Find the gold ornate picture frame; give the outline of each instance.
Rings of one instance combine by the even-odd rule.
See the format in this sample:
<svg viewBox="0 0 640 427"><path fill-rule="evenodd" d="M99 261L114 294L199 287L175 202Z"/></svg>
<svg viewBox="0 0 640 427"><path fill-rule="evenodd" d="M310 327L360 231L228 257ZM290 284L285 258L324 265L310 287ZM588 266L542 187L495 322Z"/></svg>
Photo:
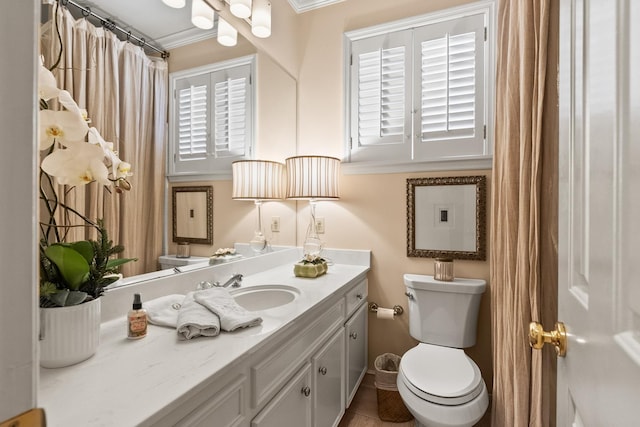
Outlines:
<svg viewBox="0 0 640 427"><path fill-rule="evenodd" d="M446 258L472 260L486 260L486 176L459 176L455 177L414 178L407 179L407 256L413 257Z"/></svg>
<svg viewBox="0 0 640 427"><path fill-rule="evenodd" d="M213 244L213 186L182 186L172 188L172 216L173 242L179 243L184 242L211 245Z"/></svg>

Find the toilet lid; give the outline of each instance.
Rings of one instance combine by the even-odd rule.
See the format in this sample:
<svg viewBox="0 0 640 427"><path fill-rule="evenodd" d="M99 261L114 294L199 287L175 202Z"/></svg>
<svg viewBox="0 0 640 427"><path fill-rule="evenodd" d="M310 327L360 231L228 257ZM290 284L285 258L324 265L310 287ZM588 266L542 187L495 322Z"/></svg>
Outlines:
<svg viewBox="0 0 640 427"><path fill-rule="evenodd" d="M459 405L467 402L478 396L483 390L483 382L480 371L476 364L460 349L439 346L421 343L403 355L400 365L403 381L412 392L423 399L437 404L448 405Z"/></svg>

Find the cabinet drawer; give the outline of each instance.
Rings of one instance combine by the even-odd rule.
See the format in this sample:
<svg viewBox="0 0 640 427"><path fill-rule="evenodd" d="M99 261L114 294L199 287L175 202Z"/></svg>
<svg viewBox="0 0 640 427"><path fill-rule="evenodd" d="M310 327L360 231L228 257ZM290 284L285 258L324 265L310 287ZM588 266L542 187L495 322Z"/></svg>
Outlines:
<svg viewBox="0 0 640 427"><path fill-rule="evenodd" d="M304 360L308 359L313 351L344 322L344 300L341 299L338 303L324 313L307 327L283 343L279 343L273 350L268 358L251 367L252 391L252 407L262 406L267 399L295 372Z"/></svg>
<svg viewBox="0 0 640 427"><path fill-rule="evenodd" d="M362 302L366 300L368 293L367 279L364 279L356 285L349 291L345 294L346 308L346 317L348 318L356 309Z"/></svg>

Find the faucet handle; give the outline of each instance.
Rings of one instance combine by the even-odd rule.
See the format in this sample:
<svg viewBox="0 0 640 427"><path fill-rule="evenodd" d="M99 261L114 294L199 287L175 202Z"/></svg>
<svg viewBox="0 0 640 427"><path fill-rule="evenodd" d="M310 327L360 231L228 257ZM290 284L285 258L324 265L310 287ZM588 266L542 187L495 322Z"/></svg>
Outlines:
<svg viewBox="0 0 640 427"><path fill-rule="evenodd" d="M219 286L219 283L217 282L212 283L208 281L201 281L197 286L196 290L202 290L211 288L217 286Z"/></svg>

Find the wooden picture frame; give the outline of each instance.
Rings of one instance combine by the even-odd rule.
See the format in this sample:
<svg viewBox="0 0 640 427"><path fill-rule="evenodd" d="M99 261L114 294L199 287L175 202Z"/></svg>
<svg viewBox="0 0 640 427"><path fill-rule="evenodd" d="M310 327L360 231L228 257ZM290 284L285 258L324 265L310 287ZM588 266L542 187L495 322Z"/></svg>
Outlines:
<svg viewBox="0 0 640 427"><path fill-rule="evenodd" d="M180 243L184 242L198 244L213 245L213 186L181 186L172 188L172 218L173 242Z"/></svg>

